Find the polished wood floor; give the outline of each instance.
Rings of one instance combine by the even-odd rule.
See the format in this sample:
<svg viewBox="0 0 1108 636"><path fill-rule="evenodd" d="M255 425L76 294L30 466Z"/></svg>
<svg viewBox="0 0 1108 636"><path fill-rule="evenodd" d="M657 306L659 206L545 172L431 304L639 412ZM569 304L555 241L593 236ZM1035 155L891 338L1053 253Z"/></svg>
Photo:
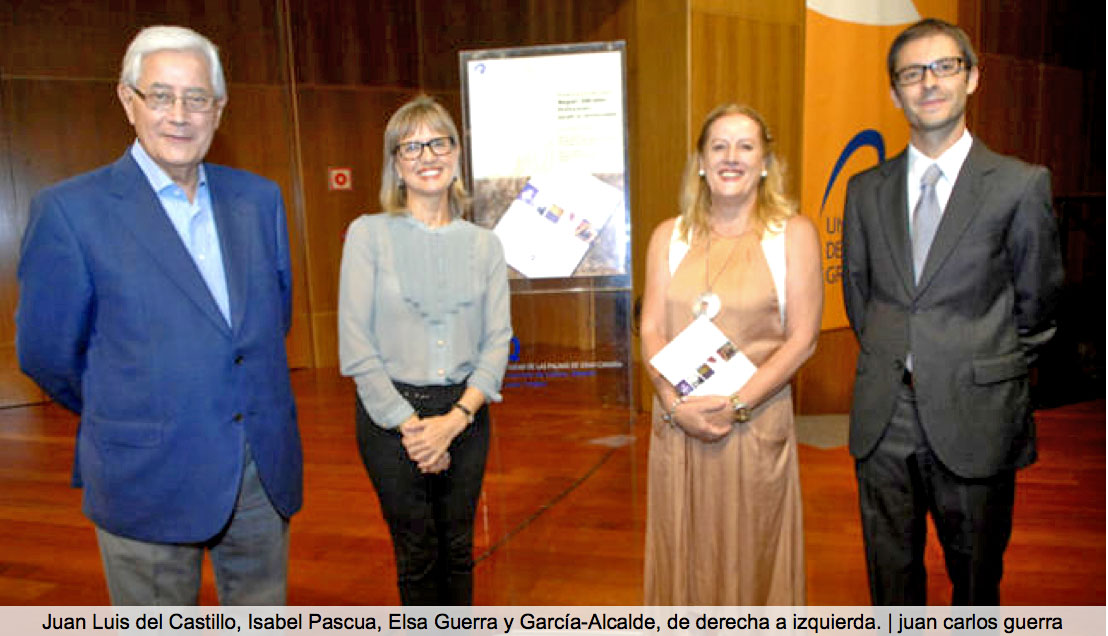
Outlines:
<svg viewBox="0 0 1108 636"><path fill-rule="evenodd" d="M482 605L635 605L640 603L648 426L644 416L630 417L625 410L605 407L582 408L591 388L553 383L547 386L507 389L505 402L495 407L493 440L476 529L476 601ZM332 370L294 372L305 455L305 507L292 523L289 603L297 605L396 604L390 541L354 445L352 387ZM1040 462L1019 474L1014 532L1007 556L1002 598L1006 604L1105 605L1105 402L1097 401L1039 413ZM44 405L0 410L0 605L60 604L91 605L107 603L93 530L79 512L81 493L68 487L75 418L54 405ZM844 447L824 450L801 445L800 457L805 509L809 603L851 605L868 603L851 459ZM950 601L940 554L934 542L927 548L932 603ZM216 602L209 577L201 597L204 603Z"/></svg>

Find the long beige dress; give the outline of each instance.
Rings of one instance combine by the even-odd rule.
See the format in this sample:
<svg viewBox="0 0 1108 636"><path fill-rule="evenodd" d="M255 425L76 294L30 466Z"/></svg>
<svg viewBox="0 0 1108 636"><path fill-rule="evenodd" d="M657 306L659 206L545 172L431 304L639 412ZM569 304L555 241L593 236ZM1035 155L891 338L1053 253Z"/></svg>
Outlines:
<svg viewBox="0 0 1108 636"><path fill-rule="evenodd" d="M649 456L648 508L644 581L646 605L804 605L806 600L801 497L791 392L788 385L755 409L749 422L736 425L729 434L715 443L702 443L660 419L665 407L655 398ZM785 340L776 288L757 233L750 232L735 238L713 237L710 261L713 291L721 297L722 309L713 321L755 365L762 365ZM692 321L691 304L705 288L705 243L695 240L673 275L666 299L667 340L674 337Z"/></svg>

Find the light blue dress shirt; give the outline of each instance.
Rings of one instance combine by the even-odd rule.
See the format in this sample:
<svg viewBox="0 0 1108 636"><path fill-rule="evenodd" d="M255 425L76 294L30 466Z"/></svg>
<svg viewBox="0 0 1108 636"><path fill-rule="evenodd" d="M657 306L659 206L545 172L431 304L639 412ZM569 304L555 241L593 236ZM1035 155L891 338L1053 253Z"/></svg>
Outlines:
<svg viewBox="0 0 1108 636"><path fill-rule="evenodd" d="M458 218L441 227L429 228L409 215L365 214L352 222L346 235L341 268L338 313L340 372L355 379L359 398L372 420L384 428L396 428L415 413L412 407L394 388L392 381L421 386L465 383L480 390L489 401L499 401L502 378L506 368L511 336L509 287L502 246L494 233Z"/></svg>
<svg viewBox="0 0 1108 636"><path fill-rule="evenodd" d="M211 196L203 164L198 167L198 184L194 201L190 202L184 190L172 180L164 170L154 162L137 139L131 149L131 154L155 192L165 212L193 260L226 321L230 325L229 295L217 229L214 219Z"/></svg>

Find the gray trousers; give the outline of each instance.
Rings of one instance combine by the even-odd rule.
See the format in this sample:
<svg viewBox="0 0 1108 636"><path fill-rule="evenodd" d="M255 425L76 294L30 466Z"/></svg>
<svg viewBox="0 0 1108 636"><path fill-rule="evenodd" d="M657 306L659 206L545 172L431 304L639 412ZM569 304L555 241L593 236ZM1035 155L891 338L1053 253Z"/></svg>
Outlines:
<svg viewBox="0 0 1108 636"><path fill-rule="evenodd" d="M985 479L964 479L950 472L931 451L919 422L914 392L908 385L900 389L894 414L880 442L871 454L855 463L871 597L874 605L926 605L927 588L924 558L928 513L933 518L953 588L952 605L998 605L1004 553L1011 534L1015 481L1014 471L1005 471Z"/></svg>
<svg viewBox="0 0 1108 636"><path fill-rule="evenodd" d="M166 544L141 541L112 534L97 526L96 532L111 601L115 605L197 605L200 591L202 562L205 552L210 552L220 604L226 605L285 605L288 556L288 521L273 508L260 481L248 447L239 495L230 519L221 532L205 542L184 544Z"/></svg>

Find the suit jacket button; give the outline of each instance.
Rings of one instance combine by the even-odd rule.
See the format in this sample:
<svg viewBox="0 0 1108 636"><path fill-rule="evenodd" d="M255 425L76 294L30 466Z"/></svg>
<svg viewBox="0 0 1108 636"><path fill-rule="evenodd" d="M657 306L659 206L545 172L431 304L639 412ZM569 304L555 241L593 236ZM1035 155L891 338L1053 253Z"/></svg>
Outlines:
<svg viewBox="0 0 1108 636"><path fill-rule="evenodd" d="M243 416L241 413L235 413L232 419L235 423L240 422L243 420Z"/></svg>
<svg viewBox="0 0 1108 636"><path fill-rule="evenodd" d="M234 360L234 364L237 365L241 365L244 359L245 358L241 355L237 355Z"/></svg>

